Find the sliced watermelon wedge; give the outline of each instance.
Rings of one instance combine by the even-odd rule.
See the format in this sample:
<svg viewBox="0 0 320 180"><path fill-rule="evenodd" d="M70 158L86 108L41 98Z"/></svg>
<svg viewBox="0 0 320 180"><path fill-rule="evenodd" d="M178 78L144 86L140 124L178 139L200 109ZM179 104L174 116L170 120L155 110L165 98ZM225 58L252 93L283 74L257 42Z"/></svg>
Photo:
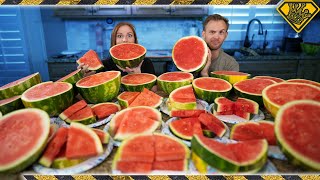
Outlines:
<svg viewBox="0 0 320 180"><path fill-rule="evenodd" d="M88 70L98 70L104 67L99 57L95 51L94 50L90 50L87 52L79 59L77 61L78 64L84 63L84 64L88 65Z"/></svg>
<svg viewBox="0 0 320 180"><path fill-rule="evenodd" d="M71 159L74 158L83 158L95 156L99 155L103 153L103 149L102 144L97 134L90 128L82 124L73 122L70 126L68 134L67 146L66 153L66 157Z"/></svg>
<svg viewBox="0 0 320 180"><path fill-rule="evenodd" d="M187 118L188 117L198 117L200 114L205 113L205 110L201 110L198 109L194 110L173 110L170 112L170 116L173 117Z"/></svg>
<svg viewBox="0 0 320 180"><path fill-rule="evenodd" d="M215 103L213 108L215 109L213 110L219 113L227 112L231 112L231 114L233 114L234 106L234 102L230 100L227 98L223 97L219 97L214 100L214 104Z"/></svg>
<svg viewBox="0 0 320 180"><path fill-rule="evenodd" d="M191 140L193 135L194 135L193 130L194 124L198 122L199 122L198 118L181 118L183 119L176 120L169 123L169 127L170 131L172 131L173 134L182 139L189 140Z"/></svg>
<svg viewBox="0 0 320 180"><path fill-rule="evenodd" d="M129 106L129 107L142 106L147 106L151 107L156 108L161 105L163 98L155 93L145 88L144 89L134 100Z"/></svg>
<svg viewBox="0 0 320 180"><path fill-rule="evenodd" d="M76 103L72 105L62 112L59 116L60 119L65 120L72 115L82 109L86 107L87 105L87 103L83 100L81 100Z"/></svg>
<svg viewBox="0 0 320 180"><path fill-rule="evenodd" d="M96 122L96 118L92 110L89 106L86 106L86 107L80 110L73 114L65 120L68 123L76 122L81 123L86 125L91 124L95 122Z"/></svg>
<svg viewBox="0 0 320 180"><path fill-rule="evenodd" d="M201 123L201 124L205 125L208 129L209 130L213 132L218 136L221 137L225 134L226 130L226 125L213 115L210 113L202 113L198 118Z"/></svg>
<svg viewBox="0 0 320 180"><path fill-rule="evenodd" d="M129 106L140 93L141 92L133 92L126 91L122 92L120 95L119 94L117 98L119 103L122 108L126 108L129 107Z"/></svg>
<svg viewBox="0 0 320 180"><path fill-rule="evenodd" d="M100 103L98 104L97 104L91 107L94 113L100 120L105 118L121 110L121 109L120 105L119 105L115 103Z"/></svg>
<svg viewBox="0 0 320 180"><path fill-rule="evenodd" d="M102 130L93 128L92 129L98 136L102 144L108 144L110 139L110 135L106 132Z"/></svg>
<svg viewBox="0 0 320 180"><path fill-rule="evenodd" d="M259 169L263 167L267 160L267 155L268 145L266 140L259 140L241 141L233 143L222 143L215 140L203 136L195 135L191 141L191 148L193 152L209 165L223 172L244 172Z"/></svg>

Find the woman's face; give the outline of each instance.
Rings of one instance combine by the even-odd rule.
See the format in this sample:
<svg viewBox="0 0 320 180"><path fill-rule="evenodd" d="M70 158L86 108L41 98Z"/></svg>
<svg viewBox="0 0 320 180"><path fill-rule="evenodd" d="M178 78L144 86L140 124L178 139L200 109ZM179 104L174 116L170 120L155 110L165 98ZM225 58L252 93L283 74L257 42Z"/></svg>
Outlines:
<svg viewBox="0 0 320 180"><path fill-rule="evenodd" d="M116 44L127 43L135 43L135 39L133 31L128 25L124 25L120 27L117 32L116 37Z"/></svg>

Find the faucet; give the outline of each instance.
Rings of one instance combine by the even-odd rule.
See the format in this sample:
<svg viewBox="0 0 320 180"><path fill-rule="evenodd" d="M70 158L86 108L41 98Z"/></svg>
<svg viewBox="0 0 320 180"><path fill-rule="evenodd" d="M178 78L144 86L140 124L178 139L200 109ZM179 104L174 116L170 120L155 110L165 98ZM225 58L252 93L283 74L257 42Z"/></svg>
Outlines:
<svg viewBox="0 0 320 180"><path fill-rule="evenodd" d="M249 30L250 26L253 21L257 21L259 24L259 28L258 35L263 35L263 27L261 21L255 18L251 20L250 20L248 24L246 34L244 43L244 47L248 48L252 45L253 41L252 43L254 37L254 33L252 36L252 37L251 41L249 41L248 34L249 34Z"/></svg>
<svg viewBox="0 0 320 180"><path fill-rule="evenodd" d="M266 41L267 31L266 29L265 31L263 45L263 52L266 48L266 46L270 43Z"/></svg>

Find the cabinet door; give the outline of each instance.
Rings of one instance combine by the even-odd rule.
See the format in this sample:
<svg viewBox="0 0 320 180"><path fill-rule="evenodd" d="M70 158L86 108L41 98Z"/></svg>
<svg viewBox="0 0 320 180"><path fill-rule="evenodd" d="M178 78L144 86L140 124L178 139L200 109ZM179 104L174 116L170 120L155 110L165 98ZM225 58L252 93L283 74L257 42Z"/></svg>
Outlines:
<svg viewBox="0 0 320 180"><path fill-rule="evenodd" d="M315 81L320 82L320 73L319 68L320 70L320 64L319 60L300 60L298 70L298 78L306 79Z"/></svg>
<svg viewBox="0 0 320 180"><path fill-rule="evenodd" d="M93 7L93 16L100 16L113 17L117 17L122 16L120 17L126 16L130 16L131 14L131 10L130 6L118 5L114 5L116 6L97 6Z"/></svg>
<svg viewBox="0 0 320 180"><path fill-rule="evenodd" d="M92 14L92 6L73 6L69 7L65 6L63 7L56 7L54 11L55 16L64 17L80 17L91 16Z"/></svg>
<svg viewBox="0 0 320 180"><path fill-rule="evenodd" d="M205 6L172 6L171 9L171 15L174 16L180 16L197 17L201 17L207 15L208 15L208 8Z"/></svg>
<svg viewBox="0 0 320 180"><path fill-rule="evenodd" d="M170 14L170 6L132 6L132 15L135 16L146 16L144 15L151 16L169 16Z"/></svg>
<svg viewBox="0 0 320 180"><path fill-rule="evenodd" d="M69 63L48 63L48 67L49 71L50 80L55 81L69 74L77 69L77 62L71 63L67 62Z"/></svg>

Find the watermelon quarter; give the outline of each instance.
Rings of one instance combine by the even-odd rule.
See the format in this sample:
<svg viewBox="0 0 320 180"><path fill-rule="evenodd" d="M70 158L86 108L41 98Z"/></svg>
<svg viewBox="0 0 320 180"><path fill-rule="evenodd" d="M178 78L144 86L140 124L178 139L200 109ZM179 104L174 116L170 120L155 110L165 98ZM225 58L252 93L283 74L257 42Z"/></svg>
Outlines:
<svg viewBox="0 0 320 180"><path fill-rule="evenodd" d="M14 96L7 99L0 100L0 111L3 115L13 111L17 109L19 109L24 108L24 107L21 100L21 96L19 94L18 96Z"/></svg>
<svg viewBox="0 0 320 180"><path fill-rule="evenodd" d="M206 77L202 77L194 80L192 84L195 91L195 93L197 96L197 97L210 103L214 102L215 99L219 97L225 97L228 95L232 88L232 85L228 82L222 79L216 78Z"/></svg>
<svg viewBox="0 0 320 180"><path fill-rule="evenodd" d="M227 81L231 84L232 84L232 85L236 83L250 78L250 74L241 72L233 71L213 71L215 72L211 72L210 75L212 77L219 78L223 79Z"/></svg>
<svg viewBox="0 0 320 180"><path fill-rule="evenodd" d="M140 92L145 88L149 89L149 90L155 85L157 78L155 75L146 73L140 73L136 74L129 74L121 78L121 83L127 91L131 91Z"/></svg>
<svg viewBox="0 0 320 180"><path fill-rule="evenodd" d="M192 74L187 72L168 72L160 75L157 79L157 83L161 90L168 94L169 94L174 90L180 87L191 84L194 78Z"/></svg>
<svg viewBox="0 0 320 180"><path fill-rule="evenodd" d="M57 116L64 110L72 104L73 100L73 88L71 84L70 83L62 82L45 82L36 85L32 87L26 91L22 94L21 99L25 107L30 108L37 108L41 109L45 111L51 116Z"/></svg>
<svg viewBox="0 0 320 180"><path fill-rule="evenodd" d="M109 51L113 61L114 61L114 63L123 68L129 67L130 68L136 67L141 63L145 56L147 50L146 49L146 48L141 45L133 43L122 43L111 47Z"/></svg>
<svg viewBox="0 0 320 180"><path fill-rule="evenodd" d="M309 99L310 100L320 101L320 88L313 85L306 84L302 83L296 83L290 82L288 83L279 83L269 86L263 90L262 95L264 104L266 109L270 112L273 117L276 117L276 115L280 107L285 104L292 101L297 100Z"/></svg>
<svg viewBox="0 0 320 180"><path fill-rule="evenodd" d="M78 64L84 63L84 64L88 65L88 70L98 70L104 67L103 66L103 65L99 57L95 51L94 50L90 50L87 52L79 59L77 61Z"/></svg>
<svg viewBox="0 0 320 180"><path fill-rule="evenodd" d="M275 83L274 81L267 79L248 79L236 83L233 85L236 93L239 97L250 99L256 102L261 106L263 106L262 93L263 90L267 87Z"/></svg>
<svg viewBox="0 0 320 180"><path fill-rule="evenodd" d="M195 135L191 141L191 148L194 153L206 163L211 166L223 172L233 173L238 172L245 172L262 169L267 160L267 155L268 145L266 140L258 140L242 141L231 143L225 143L219 142L214 139L211 139L203 136Z"/></svg>
<svg viewBox="0 0 320 180"><path fill-rule="evenodd" d="M41 79L40 75L39 73L35 73L30 75L15 81L0 87L0 101L1 99L5 99L18 95L20 95L25 91L31 87L42 82Z"/></svg>
<svg viewBox="0 0 320 180"><path fill-rule="evenodd" d="M208 47L205 41L199 37L195 36L187 36L178 40L175 44L172 51L172 58L174 63L179 70L186 72L192 72L196 71L197 72L202 70L207 60L208 51Z"/></svg>
<svg viewBox="0 0 320 180"><path fill-rule="evenodd" d="M84 78L80 80L76 83L78 90L83 98L88 102L96 104L97 103L105 102L110 101L115 97L116 97L119 91L120 87L120 81L121 73L118 71L106 71L108 72L103 72L92 75Z"/></svg>
<svg viewBox="0 0 320 180"><path fill-rule="evenodd" d="M1 146L0 151L0 173L15 173L20 171L24 169L31 164L36 161L42 152L46 145L50 129L50 119L48 115L45 111L39 109L31 108L23 109L12 112L0 118L0 142Z"/></svg>
<svg viewBox="0 0 320 180"><path fill-rule="evenodd" d="M176 89L170 93L167 104L169 110L191 110L196 109L196 98L193 90L192 85L186 85L188 86L183 86L179 88Z"/></svg>
<svg viewBox="0 0 320 180"><path fill-rule="evenodd" d="M275 121L275 134L282 151L293 164L302 166L308 169L312 169L318 171L320 170L320 145L317 138L320 136L320 121L319 117L320 111L320 101L304 100L298 100L289 102L280 108L276 116Z"/></svg>

